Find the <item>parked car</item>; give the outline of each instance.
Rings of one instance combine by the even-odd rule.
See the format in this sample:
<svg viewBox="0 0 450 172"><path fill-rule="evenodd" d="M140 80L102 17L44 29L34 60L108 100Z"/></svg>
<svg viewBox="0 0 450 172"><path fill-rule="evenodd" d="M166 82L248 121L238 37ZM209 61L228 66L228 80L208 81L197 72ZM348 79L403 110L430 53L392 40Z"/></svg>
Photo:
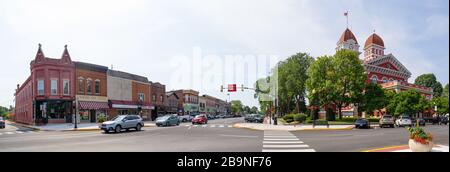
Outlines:
<svg viewBox="0 0 450 172"><path fill-rule="evenodd" d="M448 124L448 117L444 116L440 117L439 118L439 125L443 124L446 125Z"/></svg>
<svg viewBox="0 0 450 172"><path fill-rule="evenodd" d="M394 128L394 123L395 125L394 118L390 115L384 115L380 118L379 123L380 128L382 128L386 126L388 126L392 128Z"/></svg>
<svg viewBox="0 0 450 172"><path fill-rule="evenodd" d="M112 119L112 120L104 122L100 125L100 129L104 130L106 134L107 132L113 131L117 133L121 132L124 129L128 130L131 128L133 128L137 130L139 132L144 125L144 123L139 115L119 115Z"/></svg>
<svg viewBox="0 0 450 172"><path fill-rule="evenodd" d="M255 115L254 115L253 119L254 117L253 122L258 123L263 123L264 119L264 116L262 115L257 114Z"/></svg>
<svg viewBox="0 0 450 172"><path fill-rule="evenodd" d="M221 114L216 117L218 118L225 118L225 115L223 114Z"/></svg>
<svg viewBox="0 0 450 172"><path fill-rule="evenodd" d="M425 126L426 124L426 120L422 118L420 118L414 119L414 118L410 121L412 121L412 125L417 125L417 121L419 124L419 126Z"/></svg>
<svg viewBox="0 0 450 172"><path fill-rule="evenodd" d="M208 114L207 116L208 120L212 120L216 118L214 117L216 116Z"/></svg>
<svg viewBox="0 0 450 172"><path fill-rule="evenodd" d="M244 119L246 123L247 122L253 122L254 120L254 118L255 114L247 114Z"/></svg>
<svg viewBox="0 0 450 172"><path fill-rule="evenodd" d="M182 116L178 116L179 121L184 122L188 122L192 121L192 119L196 116L190 115L184 115Z"/></svg>
<svg viewBox="0 0 450 172"><path fill-rule="evenodd" d="M0 129L4 129L6 127L6 123L4 119L2 118L4 117L0 117Z"/></svg>
<svg viewBox="0 0 450 172"><path fill-rule="evenodd" d="M360 118L356 120L355 124L355 128L370 128L370 123L367 119L363 118Z"/></svg>
<svg viewBox="0 0 450 172"><path fill-rule="evenodd" d="M395 122L396 126L401 127L407 126L411 127L412 126L412 122L410 117L405 115L403 115L399 117Z"/></svg>
<svg viewBox="0 0 450 172"><path fill-rule="evenodd" d="M168 126L179 125L180 123L180 121L176 114L170 114L172 115L167 115L160 117L157 118L155 123L158 127L163 126Z"/></svg>
<svg viewBox="0 0 450 172"><path fill-rule="evenodd" d="M205 115L198 115L193 119L192 120L192 124L207 124L208 119L207 118Z"/></svg>

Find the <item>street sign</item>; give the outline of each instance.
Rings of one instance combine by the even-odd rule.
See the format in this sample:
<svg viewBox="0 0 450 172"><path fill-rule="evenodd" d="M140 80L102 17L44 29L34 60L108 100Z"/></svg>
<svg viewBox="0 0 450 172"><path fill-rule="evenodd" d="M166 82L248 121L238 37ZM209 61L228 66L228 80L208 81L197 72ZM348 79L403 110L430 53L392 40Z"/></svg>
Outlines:
<svg viewBox="0 0 450 172"><path fill-rule="evenodd" d="M237 91L236 86L236 84L229 84L228 87L228 92L236 92Z"/></svg>

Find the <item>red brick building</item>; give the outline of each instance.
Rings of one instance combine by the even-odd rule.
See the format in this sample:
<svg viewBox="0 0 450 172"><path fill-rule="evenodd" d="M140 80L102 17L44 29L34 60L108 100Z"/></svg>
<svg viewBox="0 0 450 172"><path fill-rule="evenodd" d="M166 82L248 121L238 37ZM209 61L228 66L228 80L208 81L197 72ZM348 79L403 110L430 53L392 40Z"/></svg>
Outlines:
<svg viewBox="0 0 450 172"><path fill-rule="evenodd" d="M166 92L165 85L162 84L157 82L153 83L154 82L150 82L150 86L149 88L151 99L150 98L150 103L155 107L153 111L152 109L151 116L152 114L152 120L155 120L157 117L167 113L166 95Z"/></svg>
<svg viewBox="0 0 450 172"><path fill-rule="evenodd" d="M422 94L426 99L431 100L432 98L433 92L431 88L415 85L407 82L411 76L411 72L392 54L385 54L385 45L383 39L377 34L374 33L367 38L364 47L364 58L362 61L366 72L368 76L367 83L377 83L385 89L392 90L398 92L406 90L413 89ZM347 28L338 41L336 50L346 49L354 51L360 54L358 41L352 32ZM353 106L343 108L343 114L345 115L352 116L358 112ZM379 116L380 112L375 112L374 115ZM426 114L426 116L430 116L430 114Z"/></svg>
<svg viewBox="0 0 450 172"><path fill-rule="evenodd" d="M76 118L80 121L77 122L89 122L93 123L97 122L97 118L99 115L103 115L107 116L107 111L109 108L108 104L107 91L107 75L108 67L99 65L86 63L82 62L75 62L75 74L76 82L75 86L76 90L76 94L75 98L76 104L76 112L79 116Z"/></svg>
<svg viewBox="0 0 450 172"><path fill-rule="evenodd" d="M30 68L31 74L22 85L18 85L15 94L15 120L20 123L33 124L59 123L70 122L72 121L72 115L74 110L73 106L73 102L75 98L75 87L74 83L75 69L75 65L72 61L66 45L61 58L56 59L45 57L40 44L34 60L30 64Z"/></svg>

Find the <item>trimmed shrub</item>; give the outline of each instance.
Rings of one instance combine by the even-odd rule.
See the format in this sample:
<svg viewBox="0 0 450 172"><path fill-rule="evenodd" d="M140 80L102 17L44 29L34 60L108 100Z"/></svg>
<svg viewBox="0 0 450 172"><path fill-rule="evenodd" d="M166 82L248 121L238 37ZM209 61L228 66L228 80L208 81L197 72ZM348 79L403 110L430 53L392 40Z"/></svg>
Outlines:
<svg viewBox="0 0 450 172"><path fill-rule="evenodd" d="M283 115L283 119L286 121L284 122L290 123L294 121L294 114L288 114L284 116Z"/></svg>
<svg viewBox="0 0 450 172"><path fill-rule="evenodd" d="M295 120L293 121L297 121L301 123L305 121L306 121L307 116L304 114L295 114L293 119Z"/></svg>

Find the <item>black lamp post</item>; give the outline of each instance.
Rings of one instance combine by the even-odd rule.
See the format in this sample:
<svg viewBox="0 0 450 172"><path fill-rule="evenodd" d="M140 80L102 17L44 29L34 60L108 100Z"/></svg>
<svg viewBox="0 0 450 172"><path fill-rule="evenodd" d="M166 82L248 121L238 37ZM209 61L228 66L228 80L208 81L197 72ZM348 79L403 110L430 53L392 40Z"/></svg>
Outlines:
<svg viewBox="0 0 450 172"><path fill-rule="evenodd" d="M73 107L73 111L75 112L74 115L74 121L75 119L74 124L74 129L77 129L77 119L76 106L76 101L75 104Z"/></svg>

